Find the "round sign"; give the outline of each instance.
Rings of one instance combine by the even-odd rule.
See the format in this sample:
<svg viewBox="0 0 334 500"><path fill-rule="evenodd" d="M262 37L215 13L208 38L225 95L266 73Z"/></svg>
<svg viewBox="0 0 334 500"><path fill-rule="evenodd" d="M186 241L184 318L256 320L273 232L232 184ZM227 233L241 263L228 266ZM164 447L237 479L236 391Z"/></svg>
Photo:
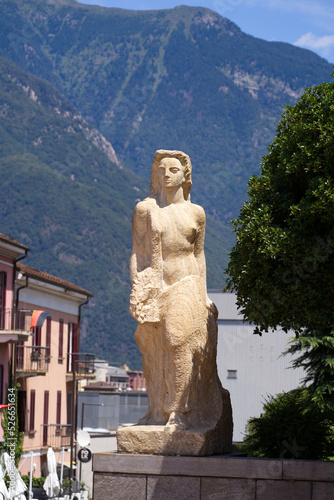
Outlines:
<svg viewBox="0 0 334 500"><path fill-rule="evenodd" d="M78 452L78 458L80 462L86 463L90 461L92 457L92 454L90 449L86 448L81 448Z"/></svg>
<svg viewBox="0 0 334 500"><path fill-rule="evenodd" d="M88 446L90 443L90 436L88 432L84 430L78 430L77 433L77 441L80 447L84 448Z"/></svg>

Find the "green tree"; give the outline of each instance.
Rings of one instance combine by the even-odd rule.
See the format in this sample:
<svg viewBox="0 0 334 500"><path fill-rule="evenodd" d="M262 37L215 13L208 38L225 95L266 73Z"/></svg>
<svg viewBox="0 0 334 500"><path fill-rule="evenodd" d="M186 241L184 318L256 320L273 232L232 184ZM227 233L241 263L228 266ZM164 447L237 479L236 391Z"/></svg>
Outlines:
<svg viewBox="0 0 334 500"><path fill-rule="evenodd" d="M249 198L241 210L239 218L232 222L237 238L236 244L232 250L227 271L228 275L227 290L237 291L237 303L246 320L256 325L254 333L259 333L280 327L285 331L292 329L300 336L291 347L292 352L302 351L302 355L294 365L306 367L308 381L318 395L330 399L334 388L334 359L333 338L334 314L334 149L334 83L324 83L316 87L307 89L294 106L287 106L278 125L276 136L263 160L260 176L253 176L249 182Z"/></svg>
<svg viewBox="0 0 334 500"><path fill-rule="evenodd" d="M291 341L291 346L284 352L293 354L300 353L298 357L293 360L292 367L303 367L305 371L306 375L304 379L304 384L309 384L307 388L313 399L317 402L319 407L328 407L333 416L334 404L334 330L330 329L324 330L307 330L295 340ZM334 420L332 417L334 427Z"/></svg>
<svg viewBox="0 0 334 500"><path fill-rule="evenodd" d="M334 455L334 430L331 411L322 409L313 399L309 391L304 388L297 388L289 392L267 397L264 406L264 413L260 416L249 420L244 441L244 446L249 456L255 456L268 458L303 459L315 459L322 460L331 459Z"/></svg>
<svg viewBox="0 0 334 500"><path fill-rule="evenodd" d="M8 408L4 409L3 414L2 425L4 433L4 443L0 449L0 454L7 452L11 456L15 455L15 466L17 467L21 456L23 452L23 442L24 434L19 431L18 410L17 387L8 387L6 399L6 404L12 405Z"/></svg>

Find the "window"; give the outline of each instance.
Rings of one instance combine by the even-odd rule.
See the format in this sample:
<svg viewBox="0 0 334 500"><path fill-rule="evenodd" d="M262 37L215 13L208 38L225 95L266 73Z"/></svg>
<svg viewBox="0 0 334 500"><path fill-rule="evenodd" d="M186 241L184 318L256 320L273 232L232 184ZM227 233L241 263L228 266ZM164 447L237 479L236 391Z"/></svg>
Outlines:
<svg viewBox="0 0 334 500"><path fill-rule="evenodd" d="M230 379L237 379L237 370L227 370L227 378Z"/></svg>
<svg viewBox="0 0 334 500"><path fill-rule="evenodd" d="M70 323L68 325L68 370L67 370L70 374L73 370L74 364L78 357L79 343L79 339L78 332L79 334L78 324Z"/></svg>
<svg viewBox="0 0 334 500"><path fill-rule="evenodd" d="M46 352L46 357L47 361L50 361L51 355L51 316L49 316L48 318L47 316L46 327L46 346L48 349Z"/></svg>
<svg viewBox="0 0 334 500"><path fill-rule="evenodd" d="M71 424L72 422L72 394L73 393L69 392L67 394L67 424Z"/></svg>
<svg viewBox="0 0 334 500"><path fill-rule="evenodd" d="M73 351L72 346L72 329L73 325L72 323L68 323L68 336L67 334L68 340L68 357L67 364L68 362L67 372L70 373L72 372L72 355Z"/></svg>
<svg viewBox="0 0 334 500"><path fill-rule="evenodd" d="M33 338L33 342L34 346L41 347L41 327L36 327L34 330Z"/></svg>
<svg viewBox="0 0 334 500"><path fill-rule="evenodd" d="M0 274L0 329L4 329L5 327L5 317L6 297L6 280L7 276L5 272L1 271Z"/></svg>
<svg viewBox="0 0 334 500"><path fill-rule="evenodd" d="M29 431L32 432L35 430L35 390L31 390L30 393L30 414L29 427Z"/></svg>
<svg viewBox="0 0 334 500"><path fill-rule="evenodd" d="M2 365L0 365L0 404L2 404L4 403L3 398L3 386L4 378L3 380L4 374L4 366Z"/></svg>
<svg viewBox="0 0 334 500"><path fill-rule="evenodd" d="M79 341L78 332L79 334L78 328L78 324L73 324L73 328L72 329L73 333L72 344L72 352L74 353L78 353L79 351Z"/></svg>
<svg viewBox="0 0 334 500"><path fill-rule="evenodd" d="M48 423L49 403L49 391L44 391L44 403L43 422L43 446L46 446L48 443Z"/></svg>
<svg viewBox="0 0 334 500"><path fill-rule="evenodd" d="M22 390L18 390L17 394L18 396L18 423L19 431L21 432L25 432L26 430L26 391Z"/></svg>
<svg viewBox="0 0 334 500"><path fill-rule="evenodd" d="M57 391L57 400L56 417L56 424L59 425L60 425L61 421L61 401L62 393L61 391Z"/></svg>
<svg viewBox="0 0 334 500"><path fill-rule="evenodd" d="M58 363L62 363L63 361L63 341L64 325L64 321L63 319L59 319L59 333L58 352Z"/></svg>

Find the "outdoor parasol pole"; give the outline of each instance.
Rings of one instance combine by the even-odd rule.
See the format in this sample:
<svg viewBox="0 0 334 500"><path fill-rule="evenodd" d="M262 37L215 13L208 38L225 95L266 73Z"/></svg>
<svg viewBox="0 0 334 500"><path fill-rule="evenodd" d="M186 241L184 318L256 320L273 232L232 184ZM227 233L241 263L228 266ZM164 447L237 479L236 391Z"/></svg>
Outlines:
<svg viewBox="0 0 334 500"><path fill-rule="evenodd" d="M62 447L62 451L61 466L61 470L60 479L61 489L62 491L63 477L64 460L64 447Z"/></svg>
<svg viewBox="0 0 334 500"><path fill-rule="evenodd" d="M33 498L32 490L32 486L33 468L33 453L31 450L30 455L30 470L29 487L29 497L30 499Z"/></svg>

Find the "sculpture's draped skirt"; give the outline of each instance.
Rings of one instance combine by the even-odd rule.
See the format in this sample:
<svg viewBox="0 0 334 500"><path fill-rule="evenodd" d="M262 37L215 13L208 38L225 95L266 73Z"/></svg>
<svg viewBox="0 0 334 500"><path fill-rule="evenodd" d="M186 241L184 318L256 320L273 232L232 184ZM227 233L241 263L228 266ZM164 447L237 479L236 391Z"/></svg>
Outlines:
<svg viewBox="0 0 334 500"><path fill-rule="evenodd" d="M148 386L149 407L147 424L166 424L171 412L176 411L184 414L191 427L212 424L218 420L222 410L221 384L218 378L216 365L217 333L216 319L213 313L206 308L206 291L199 276L191 275L173 284L162 291L158 301L161 305L159 322L139 324L135 334L135 339L142 355L144 373Z"/></svg>

